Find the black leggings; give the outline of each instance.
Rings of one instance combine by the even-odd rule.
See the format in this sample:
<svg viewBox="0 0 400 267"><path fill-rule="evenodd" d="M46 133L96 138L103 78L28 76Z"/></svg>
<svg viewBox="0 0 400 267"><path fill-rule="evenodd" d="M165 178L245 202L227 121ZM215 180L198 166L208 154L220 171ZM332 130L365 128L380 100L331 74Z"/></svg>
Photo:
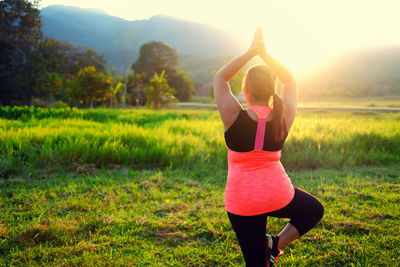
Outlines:
<svg viewBox="0 0 400 267"><path fill-rule="evenodd" d="M244 216L233 214L227 211L228 216L234 230L240 246L247 266L266 266L266 229L267 217L269 216L281 218L290 218L290 222L298 231L301 237L303 235L316 225L323 217L324 209L323 205L314 197L308 193L294 186L295 190L295 194L294 197L290 203L284 207L278 210L262 214L251 216Z"/></svg>

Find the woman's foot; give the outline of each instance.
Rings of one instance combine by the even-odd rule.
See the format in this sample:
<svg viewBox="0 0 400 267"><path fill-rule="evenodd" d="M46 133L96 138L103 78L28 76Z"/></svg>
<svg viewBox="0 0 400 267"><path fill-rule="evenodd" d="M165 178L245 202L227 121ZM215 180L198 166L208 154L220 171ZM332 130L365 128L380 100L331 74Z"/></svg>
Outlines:
<svg viewBox="0 0 400 267"><path fill-rule="evenodd" d="M266 236L267 240L267 267L271 267L274 266L276 260L276 265L278 262L278 257L284 254L282 250L278 249L279 237L277 236L272 236L267 234Z"/></svg>

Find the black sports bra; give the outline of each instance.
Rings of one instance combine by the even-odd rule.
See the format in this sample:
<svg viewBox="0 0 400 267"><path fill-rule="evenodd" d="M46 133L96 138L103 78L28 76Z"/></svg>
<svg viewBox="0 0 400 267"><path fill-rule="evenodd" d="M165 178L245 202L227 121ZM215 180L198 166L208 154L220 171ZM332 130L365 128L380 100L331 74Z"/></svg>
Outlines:
<svg viewBox="0 0 400 267"><path fill-rule="evenodd" d="M234 151L241 152L248 152L254 150L255 139L257 128L257 121L253 120L248 114L245 110L241 110L238 115L234 123L230 127L224 134L226 144L228 148ZM273 141L272 130L272 121L266 121L266 127L264 141L263 150L270 151L275 151L282 150L285 141L288 133L286 132L283 140L277 141Z"/></svg>

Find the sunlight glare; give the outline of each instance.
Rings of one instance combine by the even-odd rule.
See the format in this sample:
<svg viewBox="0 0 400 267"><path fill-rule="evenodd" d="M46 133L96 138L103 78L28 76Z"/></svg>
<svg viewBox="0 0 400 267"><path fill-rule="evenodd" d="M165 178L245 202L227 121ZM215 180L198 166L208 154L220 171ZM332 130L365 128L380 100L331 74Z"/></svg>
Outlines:
<svg viewBox="0 0 400 267"><path fill-rule="evenodd" d="M334 55L353 48L387 44L400 44L400 35L395 34L399 21L398 10L400 10L400 3L395 0L367 1L359 0L350 1L346 0L327 1L313 0L296 1L292 0L249 0L245 2L237 2L226 0L183 1L179 0L137 2L128 0L101 1L91 0L44 0L40 3L42 7L53 4L62 4L103 9L111 15L118 16L129 20L146 19L153 15L164 14L191 21L201 23L230 32L243 41L243 52L250 43L255 29L260 26L263 28L267 48L270 53L297 72L307 70Z"/></svg>

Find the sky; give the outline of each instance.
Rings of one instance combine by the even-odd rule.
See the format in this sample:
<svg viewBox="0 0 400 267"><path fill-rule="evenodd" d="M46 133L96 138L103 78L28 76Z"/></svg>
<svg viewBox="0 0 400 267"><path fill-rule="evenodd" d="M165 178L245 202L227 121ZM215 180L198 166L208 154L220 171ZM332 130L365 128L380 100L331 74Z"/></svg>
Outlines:
<svg viewBox="0 0 400 267"><path fill-rule="evenodd" d="M267 48L270 53L297 70L307 69L342 51L380 45L400 45L400 36L399 32L400 20L400 0L263 0L249 0L245 1L211 0L194 1L186 0L116 0L110 1L88 0L41 0L41 7L56 4L102 9L111 15L120 17L129 20L146 19L154 15L164 14L210 25L230 32L250 44L252 35L257 27L262 27Z"/></svg>

